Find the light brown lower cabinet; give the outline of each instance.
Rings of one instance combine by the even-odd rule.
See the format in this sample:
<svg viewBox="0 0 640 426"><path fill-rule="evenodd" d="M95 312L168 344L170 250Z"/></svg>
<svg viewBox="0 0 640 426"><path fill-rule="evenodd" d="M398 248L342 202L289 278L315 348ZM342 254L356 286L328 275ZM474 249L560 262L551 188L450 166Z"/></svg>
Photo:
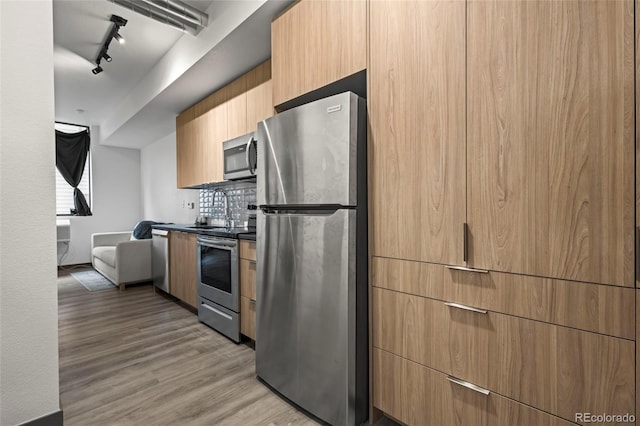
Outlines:
<svg viewBox="0 0 640 426"><path fill-rule="evenodd" d="M635 341L627 340L497 313L473 307L373 287L373 346L462 379L574 422L575 413L634 413L635 407Z"/></svg>
<svg viewBox="0 0 640 426"><path fill-rule="evenodd" d="M240 274L241 296L240 329L241 333L255 341L256 337L256 271L255 242L240 240Z"/></svg>
<svg viewBox="0 0 640 426"><path fill-rule="evenodd" d="M447 375L385 351L375 348L373 352L373 365L374 385L373 400L374 406L384 411L387 415L408 425L437 426L568 426L572 423L491 392L486 394L449 380Z"/></svg>
<svg viewBox="0 0 640 426"><path fill-rule="evenodd" d="M443 300L480 307L487 310L595 332L633 340L635 336L635 310L633 289L613 286L487 271L480 273L448 268L438 264L377 257L373 257L371 267L372 286Z"/></svg>
<svg viewBox="0 0 640 426"><path fill-rule="evenodd" d="M198 283L197 270L197 235L193 233L171 231L169 234L169 244L170 294L190 305L196 307L198 303L198 294L197 287Z"/></svg>
<svg viewBox="0 0 640 426"><path fill-rule="evenodd" d="M256 313L255 308L255 299L250 299L246 297L241 297L241 334L246 336L253 340L257 339L256 338L256 330L255 317Z"/></svg>

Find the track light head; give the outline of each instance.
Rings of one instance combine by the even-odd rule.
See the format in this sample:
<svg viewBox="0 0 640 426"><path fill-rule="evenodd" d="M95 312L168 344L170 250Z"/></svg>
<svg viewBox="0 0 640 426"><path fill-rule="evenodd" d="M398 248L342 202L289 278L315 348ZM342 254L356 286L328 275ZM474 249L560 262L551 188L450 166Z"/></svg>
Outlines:
<svg viewBox="0 0 640 426"><path fill-rule="evenodd" d="M107 62L111 62L112 61L112 57L105 52L103 53L102 54L102 58L104 58Z"/></svg>
<svg viewBox="0 0 640 426"><path fill-rule="evenodd" d="M96 75L102 72L103 70L103 68L99 65L97 65L92 71L93 74Z"/></svg>
<svg viewBox="0 0 640 426"><path fill-rule="evenodd" d="M124 44L125 43L125 39L117 32L114 33L114 37L120 44Z"/></svg>
<svg viewBox="0 0 640 426"><path fill-rule="evenodd" d="M110 20L110 21L114 23L119 27L126 26L127 22L128 22L127 19L125 19L117 15L111 15Z"/></svg>

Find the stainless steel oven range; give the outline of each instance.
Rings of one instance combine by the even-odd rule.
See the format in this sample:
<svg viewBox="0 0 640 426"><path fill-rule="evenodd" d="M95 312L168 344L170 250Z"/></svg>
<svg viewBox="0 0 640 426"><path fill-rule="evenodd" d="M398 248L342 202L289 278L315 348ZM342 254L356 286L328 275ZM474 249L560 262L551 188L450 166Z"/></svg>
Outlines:
<svg viewBox="0 0 640 426"><path fill-rule="evenodd" d="M239 311L240 299L239 272L238 268L239 262L238 241L233 239L210 236L198 235L198 320L225 335L236 342L240 342L240 328Z"/></svg>

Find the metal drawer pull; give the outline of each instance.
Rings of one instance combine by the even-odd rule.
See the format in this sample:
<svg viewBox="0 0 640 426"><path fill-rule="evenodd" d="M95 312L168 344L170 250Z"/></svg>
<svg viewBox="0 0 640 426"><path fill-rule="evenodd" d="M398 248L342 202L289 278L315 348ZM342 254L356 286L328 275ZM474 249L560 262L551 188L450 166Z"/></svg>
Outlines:
<svg viewBox="0 0 640 426"><path fill-rule="evenodd" d="M201 306L223 317L229 320L233 320L231 316L212 307L204 303L202 303Z"/></svg>
<svg viewBox="0 0 640 426"><path fill-rule="evenodd" d="M487 314L487 310L480 309L461 304L448 302L444 302L444 304L448 306L474 312L483 314Z"/></svg>
<svg viewBox="0 0 640 426"><path fill-rule="evenodd" d="M473 384L459 379L452 376L447 376L447 379L451 382L467 388L483 394L484 395L488 396L491 392L488 390Z"/></svg>
<svg viewBox="0 0 640 426"><path fill-rule="evenodd" d="M248 260L248 262L255 265L256 263L256 261L254 260Z"/></svg>
<svg viewBox="0 0 640 426"><path fill-rule="evenodd" d="M249 301L250 303L254 304L256 303L256 299L250 298Z"/></svg>
<svg viewBox="0 0 640 426"><path fill-rule="evenodd" d="M487 270L472 268L461 266L445 265L446 268L452 270L456 270L468 272L483 273L489 273L489 271Z"/></svg>

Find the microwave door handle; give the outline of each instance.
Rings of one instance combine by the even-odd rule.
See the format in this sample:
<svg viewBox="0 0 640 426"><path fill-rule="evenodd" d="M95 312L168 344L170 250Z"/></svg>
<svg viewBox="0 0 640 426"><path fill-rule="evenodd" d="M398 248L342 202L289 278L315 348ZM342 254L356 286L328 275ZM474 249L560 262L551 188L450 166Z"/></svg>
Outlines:
<svg viewBox="0 0 640 426"><path fill-rule="evenodd" d="M251 175L255 175L255 168L251 166L250 152L251 146L254 141L253 135L247 143L245 152L246 156L246 163L248 167L248 169Z"/></svg>
<svg viewBox="0 0 640 426"><path fill-rule="evenodd" d="M247 157L247 167L252 175L256 175L256 167L251 165L251 147L252 145L256 146L256 157L257 157L258 156L257 149L257 145L258 141L252 136L247 143L246 155ZM257 158L256 158L256 162L257 162Z"/></svg>

